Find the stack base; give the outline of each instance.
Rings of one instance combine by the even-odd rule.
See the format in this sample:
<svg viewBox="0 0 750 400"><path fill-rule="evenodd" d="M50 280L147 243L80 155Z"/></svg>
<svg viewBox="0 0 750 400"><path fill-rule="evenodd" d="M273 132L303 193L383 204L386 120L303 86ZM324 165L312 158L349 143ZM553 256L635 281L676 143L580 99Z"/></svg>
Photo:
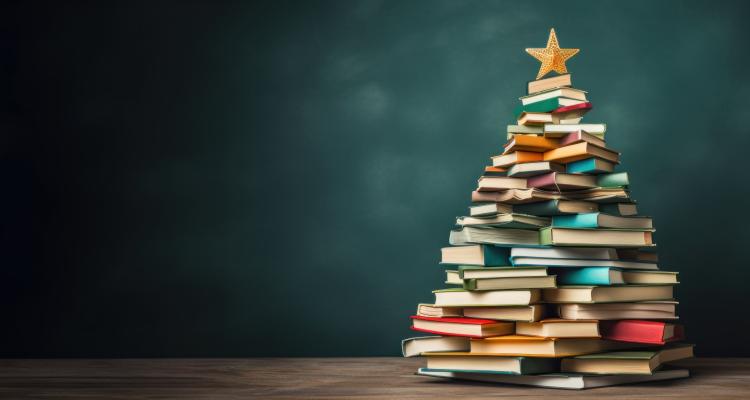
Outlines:
<svg viewBox="0 0 750 400"><path fill-rule="evenodd" d="M531 386L548 388L577 390L600 387L646 382L669 380L689 377L689 371L685 369L669 369L656 371L651 375L598 375L564 374L522 375L516 375L469 372L452 372L441 370L433 370L425 368L419 368L416 374L424 376L494 383Z"/></svg>

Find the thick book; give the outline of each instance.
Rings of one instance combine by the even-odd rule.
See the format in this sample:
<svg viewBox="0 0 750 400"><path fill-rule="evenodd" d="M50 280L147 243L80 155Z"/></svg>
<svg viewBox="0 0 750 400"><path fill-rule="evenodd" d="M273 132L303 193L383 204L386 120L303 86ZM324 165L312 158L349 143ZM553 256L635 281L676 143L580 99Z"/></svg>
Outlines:
<svg viewBox="0 0 750 400"><path fill-rule="evenodd" d="M527 214L539 216L554 216L570 214L598 212L600 206L596 203L585 201L555 199L541 202L523 204L516 206L516 211L523 214Z"/></svg>
<svg viewBox="0 0 750 400"><path fill-rule="evenodd" d="M621 260L584 259L552 258L528 257L518 256L511 259L511 263L515 266L534 266L563 267L579 268L590 267L610 267L622 269L641 270L658 270L658 266L656 263Z"/></svg>
<svg viewBox="0 0 750 400"><path fill-rule="evenodd" d="M569 145L582 142L587 142L600 147L606 147L605 141L601 138L594 135L588 133L582 130L578 130L570 133L557 140L557 147ZM554 140L554 138L550 138L550 140Z"/></svg>
<svg viewBox="0 0 750 400"><path fill-rule="evenodd" d="M537 80L527 82L527 95L531 95L540 92L564 87L568 87L572 86L572 80L570 74L561 74Z"/></svg>
<svg viewBox="0 0 750 400"><path fill-rule="evenodd" d="M538 322L516 322L516 335L532 336L550 338L597 338L601 337L598 321L594 320L575 320L553 319L546 319Z"/></svg>
<svg viewBox="0 0 750 400"><path fill-rule="evenodd" d="M558 88L545 91L525 96L520 98L522 105L525 105L552 98L563 97L578 100L585 101L587 100L585 91L573 88L568 87L564 88Z"/></svg>
<svg viewBox="0 0 750 400"><path fill-rule="evenodd" d="M463 309L464 315L468 317L508 321L521 321L532 322L541 320L545 316L546 310L544 304L532 304L534 305L522 306L483 307L468 307Z"/></svg>
<svg viewBox="0 0 750 400"><path fill-rule="evenodd" d="M665 271L629 270L622 270L618 268L610 267L597 267L567 268L555 268L555 273L557 276L557 283L560 285L586 285L603 286L629 284L638 285L654 285L675 284L679 283L677 279L677 272Z"/></svg>
<svg viewBox="0 0 750 400"><path fill-rule="evenodd" d="M610 340L637 343L663 345L667 343L684 339L684 329L681 325L659 321L633 320L617 320L615 321L602 321L600 325L603 338Z"/></svg>
<svg viewBox="0 0 750 400"><path fill-rule="evenodd" d="M519 290L507 290L485 291L480 292L461 289L443 289L434 291L435 298L434 305L441 306L466 307L479 306L511 306L528 305L539 302L541 297L539 289Z"/></svg>
<svg viewBox="0 0 750 400"><path fill-rule="evenodd" d="M466 246L459 246L445 247L441 249L441 264L492 266L505 266L509 264L509 249L505 248L488 245L470 245Z"/></svg>
<svg viewBox="0 0 750 400"><path fill-rule="evenodd" d="M618 247L644 247L653 246L652 237L652 230L598 229L582 229L551 227L549 228L543 228L540 232L540 236L539 243L543 245L564 246L595 246Z"/></svg>
<svg viewBox="0 0 750 400"><path fill-rule="evenodd" d="M648 217L631 216L627 217L611 215L599 212L592 213L584 213L572 215L552 216L552 226L566 228L608 228L631 229L653 229L652 219Z"/></svg>
<svg viewBox="0 0 750 400"><path fill-rule="evenodd" d="M422 376L459 380L501 384L518 385L546 388L580 390L601 387L678 379L689 377L689 369L666 369L654 371L652 375L600 375L565 373L542 374L536 375L522 375L500 374L481 372L473 372L434 370L423 368L419 368L416 374Z"/></svg>
<svg viewBox="0 0 750 400"><path fill-rule="evenodd" d="M570 248L511 248L509 255L511 260L518 258L525 258L529 257L534 258L559 259L594 260L615 260L619 257L617 250L613 248L595 247L588 248L584 247L572 247Z"/></svg>
<svg viewBox="0 0 750 400"><path fill-rule="evenodd" d="M599 204L599 211L608 214L612 215L629 216L634 216L638 214L637 205L634 203L610 203L606 204Z"/></svg>
<svg viewBox="0 0 750 400"><path fill-rule="evenodd" d="M548 276L547 269L546 267L515 267L511 266L503 267L490 267L464 266L463 265L458 267L458 274L461 279L480 279L503 278L536 277L544 277Z"/></svg>
<svg viewBox="0 0 750 400"><path fill-rule="evenodd" d="M417 315L421 316L430 317L461 317L463 316L461 307L443 307L432 304L420 303L417 307Z"/></svg>
<svg viewBox="0 0 750 400"><path fill-rule="evenodd" d="M570 174L554 172L531 177L526 180L526 185L531 188L547 189L557 191L558 191L593 188L598 187L596 176Z"/></svg>
<svg viewBox="0 0 750 400"><path fill-rule="evenodd" d="M610 149L599 147L587 142L581 142L549 150L543 153L542 161L552 161L565 164L591 157L597 157L615 163L619 163L619 153Z"/></svg>
<svg viewBox="0 0 750 400"><path fill-rule="evenodd" d="M485 290L500 290L523 289L531 289L552 288L556 287L556 278L553 274L548 276L526 277L512 277L494 278L472 279L463 279L463 289L480 291Z"/></svg>
<svg viewBox="0 0 750 400"><path fill-rule="evenodd" d="M649 351L621 351L579 356L563 360L561 366L563 372L595 374L641 374L650 375L664 363L693 357L693 344L673 345L659 350Z"/></svg>
<svg viewBox="0 0 750 400"><path fill-rule="evenodd" d="M427 352L466 352L470 350L469 338L456 336L425 336L423 337L416 337L404 339L401 344L402 352L403 357L411 357L418 356Z"/></svg>
<svg viewBox="0 0 750 400"><path fill-rule="evenodd" d="M597 183L599 187L625 187L629 186L629 178L627 172L619 172L615 173L611 173L603 174L597 176Z"/></svg>
<svg viewBox="0 0 750 400"><path fill-rule="evenodd" d="M511 177L524 178L540 175L551 172L565 172L565 167L564 165L551 162L541 161L543 162L534 162L518 164L514 165L507 171L507 175Z"/></svg>
<svg viewBox="0 0 750 400"><path fill-rule="evenodd" d="M615 163L598 158L592 157L590 158L586 158L576 161L571 162L566 164L566 172L573 174L597 174L610 173L614 171Z"/></svg>
<svg viewBox="0 0 750 400"><path fill-rule="evenodd" d="M543 289L543 301L549 303L591 303L624 302L650 301L657 300L671 300L673 297L673 285L628 285L626 286L563 286L552 289Z"/></svg>
<svg viewBox="0 0 750 400"><path fill-rule="evenodd" d="M491 157L493 166L498 167L509 167L515 164L523 163L532 162L544 161L543 158L544 153L533 152L525 151L516 151L516 152L505 154L500 155Z"/></svg>
<svg viewBox="0 0 750 400"><path fill-rule="evenodd" d="M606 133L606 124L546 124L543 128L543 133L545 137L562 137L577 131L585 131L585 132L603 139Z"/></svg>
<svg viewBox="0 0 750 400"><path fill-rule="evenodd" d="M481 339L470 340L471 353L484 354L492 354L510 356L545 357L557 358L562 357L568 357L636 347L636 345L622 342L609 341L598 338L545 338L532 336L507 335Z"/></svg>
<svg viewBox="0 0 750 400"><path fill-rule="evenodd" d="M513 111L514 115L517 116L524 112L534 112L549 113L562 108L565 107L587 103L586 101L562 97L554 97L551 98L515 107Z"/></svg>
<svg viewBox="0 0 750 400"><path fill-rule="evenodd" d="M589 189L566 192L564 198L572 200L585 200L600 203L630 201L628 189L624 188L595 188Z"/></svg>
<svg viewBox="0 0 750 400"><path fill-rule="evenodd" d="M481 204L469 207L469 215L473 217L478 216L486 216L500 214L508 214L513 213L513 205L509 204L497 203L488 203L486 204ZM525 213L534 215L536 215L532 213Z"/></svg>
<svg viewBox="0 0 750 400"><path fill-rule="evenodd" d="M449 244L456 246L471 244L485 244L506 246L523 245L539 245L539 232L535 230L495 228L486 227L482 228L476 227L464 227L458 230L451 230L449 237Z"/></svg>
<svg viewBox="0 0 750 400"><path fill-rule="evenodd" d="M501 322L485 319L448 317L450 318L441 318L425 317L416 315L411 317L413 330L423 332L449 336L460 336L465 337L480 338L512 334L514 331L514 323L510 322Z"/></svg>
<svg viewBox="0 0 750 400"><path fill-rule="evenodd" d="M495 176L481 176L478 180L478 191L503 191L509 189L523 189L527 188L527 180L523 178L518 178Z"/></svg>
<svg viewBox="0 0 750 400"><path fill-rule="evenodd" d="M470 226L487 227L517 228L522 229L536 229L549 226L551 222L550 218L536 216L532 215L511 213L512 214L499 214L487 216L472 217L468 216L461 217L457 217L456 221L456 225L466 227Z"/></svg>
<svg viewBox="0 0 750 400"><path fill-rule="evenodd" d="M541 136L520 135L512 137L504 146L504 154L505 154L517 151L521 151L542 152L559 147L557 139L552 139Z"/></svg>
<svg viewBox="0 0 750 400"><path fill-rule="evenodd" d="M561 304L557 306L556 313L560 318L573 320L582 319L612 320L629 319L676 319L676 305L679 304L675 301L645 301L643 302L613 303L577 304Z"/></svg>
<svg viewBox="0 0 750 400"><path fill-rule="evenodd" d="M509 357L489 355L476 355L465 352L455 352L451 353L426 353L427 363L427 367L433 371L491 372L497 374L520 375L527 375L554 372L559 370L560 361L553 359L518 357Z"/></svg>

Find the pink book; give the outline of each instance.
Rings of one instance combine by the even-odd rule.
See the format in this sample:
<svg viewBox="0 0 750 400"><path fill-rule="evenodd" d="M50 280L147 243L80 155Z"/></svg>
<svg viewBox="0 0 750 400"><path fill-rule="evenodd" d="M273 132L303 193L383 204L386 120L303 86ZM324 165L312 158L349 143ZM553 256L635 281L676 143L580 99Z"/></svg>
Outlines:
<svg viewBox="0 0 750 400"><path fill-rule="evenodd" d="M528 178L527 179L527 186L531 188L554 188L557 186L556 179L556 172L551 172L544 174Z"/></svg>
<svg viewBox="0 0 750 400"><path fill-rule="evenodd" d="M605 147L605 141L597 137L587 133L581 130L570 133L559 140L559 147L577 143L582 142L587 142L600 147Z"/></svg>

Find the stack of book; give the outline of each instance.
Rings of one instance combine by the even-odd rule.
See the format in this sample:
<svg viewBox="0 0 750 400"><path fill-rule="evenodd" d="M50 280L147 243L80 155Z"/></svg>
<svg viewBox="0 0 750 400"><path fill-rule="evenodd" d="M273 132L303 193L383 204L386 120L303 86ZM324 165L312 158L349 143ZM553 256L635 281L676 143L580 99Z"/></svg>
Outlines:
<svg viewBox="0 0 750 400"><path fill-rule="evenodd" d="M678 282L677 273L659 269L651 218L639 215L635 201L630 197L628 173L616 171L621 154L605 145L606 124L581 124L582 116L592 108L585 91L573 88L569 73L528 83L528 92L515 112L518 123L507 127L507 143L480 177L467 216L458 217L449 238L450 247L442 248L442 264L451 266L446 272L447 289L435 290L432 304L419 304L411 329L433 335L406 339L401 343L404 356L425 356L427 365L417 373L427 376L564 388L579 388L679 378L690 374L684 369L664 367L667 362L690 357L694 346L680 342L685 336L677 320L673 288Z"/></svg>

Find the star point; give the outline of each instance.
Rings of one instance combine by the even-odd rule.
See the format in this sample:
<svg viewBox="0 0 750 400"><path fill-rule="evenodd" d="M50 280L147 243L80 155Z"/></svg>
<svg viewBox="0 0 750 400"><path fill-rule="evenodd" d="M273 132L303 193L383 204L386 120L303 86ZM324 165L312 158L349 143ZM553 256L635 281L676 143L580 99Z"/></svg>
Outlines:
<svg viewBox="0 0 750 400"><path fill-rule="evenodd" d="M527 53L541 62L541 66L536 79L536 81L552 71L562 74L567 72L565 62L579 52L579 49L568 49L560 48L559 43L554 28L551 28L546 48L529 48L525 49Z"/></svg>

